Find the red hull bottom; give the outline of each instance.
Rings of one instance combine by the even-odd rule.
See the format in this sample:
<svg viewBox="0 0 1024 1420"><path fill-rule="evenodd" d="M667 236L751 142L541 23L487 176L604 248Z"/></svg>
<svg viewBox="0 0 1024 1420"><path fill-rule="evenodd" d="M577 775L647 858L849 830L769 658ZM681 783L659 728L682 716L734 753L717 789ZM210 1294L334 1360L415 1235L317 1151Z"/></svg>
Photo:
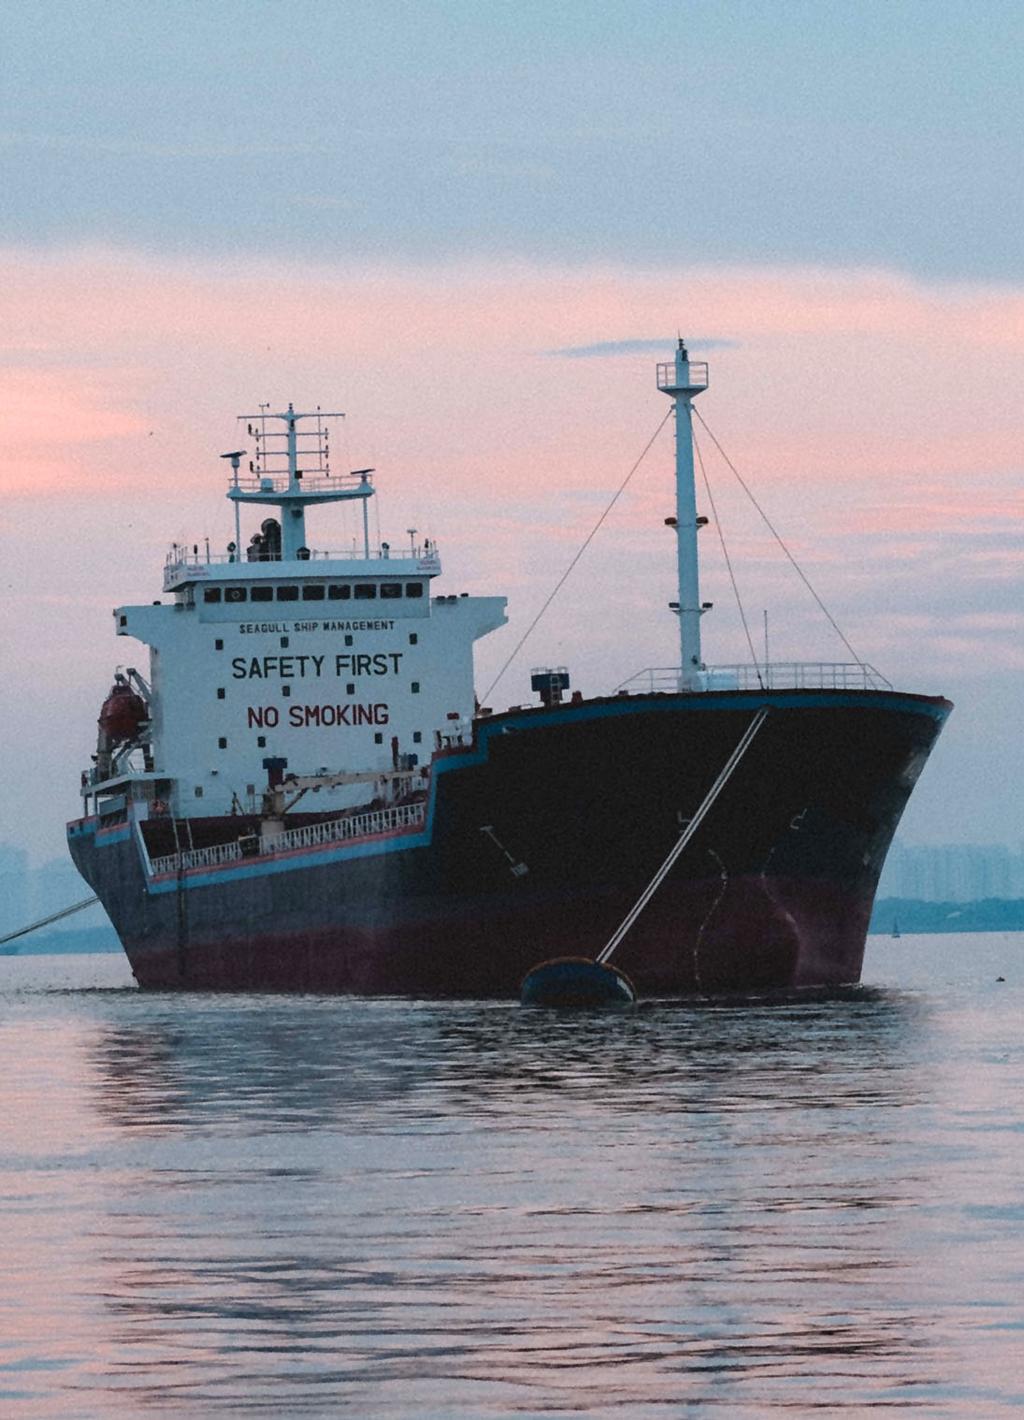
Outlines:
<svg viewBox="0 0 1024 1420"><path fill-rule="evenodd" d="M517 998L523 976L546 957L573 955L595 958L633 903L618 891L581 898L566 896L514 904L463 903L457 915L410 904L406 920L376 927L321 926L256 935L231 933L190 937L185 946L125 943L137 982L147 988L234 991L280 991L450 998ZM630 976L642 996L684 996L760 992L853 984L859 980L872 899L829 882L783 880L761 876L732 879L725 887L714 880L665 885L616 952L615 963Z"/></svg>

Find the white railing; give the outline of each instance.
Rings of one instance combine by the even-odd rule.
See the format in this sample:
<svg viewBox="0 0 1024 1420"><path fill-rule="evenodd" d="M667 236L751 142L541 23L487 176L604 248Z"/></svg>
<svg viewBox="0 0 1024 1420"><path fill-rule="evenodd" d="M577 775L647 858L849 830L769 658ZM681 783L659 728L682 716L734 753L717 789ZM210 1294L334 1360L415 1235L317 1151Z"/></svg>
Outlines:
<svg viewBox="0 0 1024 1420"><path fill-rule="evenodd" d="M294 848L309 847L343 839L377 835L423 824L425 808L423 803L391 807L342 819L312 824L286 831L270 840L262 840L261 851L272 853Z"/></svg>
<svg viewBox="0 0 1024 1420"><path fill-rule="evenodd" d="M229 496L234 489L243 494L263 493L280 494L294 491L300 494L330 492L350 497L361 496L370 496L375 492L372 480L345 474L332 476L321 470L312 470L307 473L300 473L293 485L287 471L272 470L243 475L228 482Z"/></svg>
<svg viewBox="0 0 1024 1420"><path fill-rule="evenodd" d="M400 543L371 547L368 551L354 541L349 548L342 550L310 549L310 557L302 561L330 560L335 561L385 561L403 562L437 559L439 554L436 543L405 545ZM208 566L240 565L247 568L260 567L284 561L283 557L247 559L244 548L241 554L217 553L190 555L182 549L173 549L165 556L165 574L202 571Z"/></svg>
<svg viewBox="0 0 1024 1420"><path fill-rule="evenodd" d="M867 664L856 663L791 662L774 663L756 668L749 663L708 667L700 673L701 683L698 691L779 689L892 690L892 684L873 667ZM679 690L680 673L678 667L645 668L616 687L616 691L629 693L674 692Z"/></svg>
<svg viewBox="0 0 1024 1420"><path fill-rule="evenodd" d="M196 867L214 866L225 863L238 860L243 856L237 840L200 849L187 850L179 853L153 858L151 862L152 872L156 875Z"/></svg>
<svg viewBox="0 0 1024 1420"><path fill-rule="evenodd" d="M257 853L250 855L244 854L238 841L163 856L152 860L152 872L156 875L199 867L215 866L249 857L264 857L297 848L310 847L347 839L377 836L398 830L423 826L426 805L418 803L397 806L303 826L285 831L271 838L259 838Z"/></svg>
<svg viewBox="0 0 1024 1420"><path fill-rule="evenodd" d="M684 386L678 385L675 361L670 362L658 362L657 367L657 389L664 391L671 391L678 388L688 390L705 390L708 385L708 363L704 361L689 361L688 383Z"/></svg>

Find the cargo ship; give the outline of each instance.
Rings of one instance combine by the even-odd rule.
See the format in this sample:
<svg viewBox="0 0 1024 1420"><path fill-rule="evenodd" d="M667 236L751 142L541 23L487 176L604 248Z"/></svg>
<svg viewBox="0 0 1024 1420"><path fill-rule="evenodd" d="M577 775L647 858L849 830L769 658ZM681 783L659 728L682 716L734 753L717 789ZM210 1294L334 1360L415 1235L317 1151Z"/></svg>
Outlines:
<svg viewBox="0 0 1024 1420"><path fill-rule="evenodd" d="M96 755L81 777L82 814L67 826L71 857L109 915L142 988L390 994L433 998L514 998L524 974L545 957L594 956L627 920L615 958L643 996L716 995L834 986L858 982L875 888L895 827L951 706L945 699L895 689L865 662L710 667L703 661L697 513L693 451L693 400L707 388L708 370L680 341L672 359L657 366L657 387L674 402L677 596L679 665L645 671L605 695L582 696L565 667L537 667L530 676L535 703L501 709L476 703L473 645L506 623L506 598L435 591L442 571L439 546L410 529L401 543L371 542L368 507L375 494L374 470L332 471L329 434L337 415L266 407L242 420L251 448L225 454L235 536L223 552L173 545L164 566L162 601L115 608L115 634L150 648L146 667L122 666L99 714ZM351 504L362 532L343 551L317 550L307 542L307 513L337 503ZM638 896L666 862L672 862L638 914ZM243 548L242 517L263 518Z"/></svg>

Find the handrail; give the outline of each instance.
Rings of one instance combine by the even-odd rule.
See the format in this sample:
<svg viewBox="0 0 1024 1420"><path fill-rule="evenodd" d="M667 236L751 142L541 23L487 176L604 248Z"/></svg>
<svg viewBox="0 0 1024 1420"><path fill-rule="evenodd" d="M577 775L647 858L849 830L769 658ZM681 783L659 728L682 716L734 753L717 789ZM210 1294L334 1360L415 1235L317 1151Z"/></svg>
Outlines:
<svg viewBox="0 0 1024 1420"><path fill-rule="evenodd" d="M423 826L425 808L423 802L398 806L316 823L285 831L271 838L260 838L258 851L251 855L243 853L239 840L152 858L152 874L158 875L201 867L219 866L225 863L269 857L284 851L354 838L378 836L398 830Z"/></svg>
<svg viewBox="0 0 1024 1420"><path fill-rule="evenodd" d="M701 685L694 693L721 690L831 689L838 690L864 689L877 690L893 690L892 683L872 666L866 663L776 662L757 667L744 663L706 667L701 673ZM616 687L616 693L676 692L680 690L679 667L653 667L639 671Z"/></svg>
<svg viewBox="0 0 1024 1420"><path fill-rule="evenodd" d="M371 496L375 491L372 479L347 475L332 475L320 469L298 474L297 480L293 484L287 470L260 471L232 478L228 483L229 497L233 490L243 494L256 493L275 494L292 493L299 495L329 492L349 496Z"/></svg>
<svg viewBox="0 0 1024 1420"><path fill-rule="evenodd" d="M395 545L366 549L356 545L344 550L310 549L310 557L306 560L406 562L438 559L438 549L435 543L409 546ZM209 565L240 565L248 569L284 563L284 557L264 557L249 559L244 553L213 553L200 555L190 554L183 549L172 549L165 556L165 571L201 569Z"/></svg>

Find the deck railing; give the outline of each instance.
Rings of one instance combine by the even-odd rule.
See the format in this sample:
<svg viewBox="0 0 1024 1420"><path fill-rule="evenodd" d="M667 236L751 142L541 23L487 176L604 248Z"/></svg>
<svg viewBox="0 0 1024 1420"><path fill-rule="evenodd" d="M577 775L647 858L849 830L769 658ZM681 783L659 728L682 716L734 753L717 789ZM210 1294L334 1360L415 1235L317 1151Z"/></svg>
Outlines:
<svg viewBox="0 0 1024 1420"><path fill-rule="evenodd" d="M244 853L238 840L199 849L192 849L152 859L152 872L157 875L271 856L289 850L349 839L377 836L402 829L421 827L424 821L425 804L419 803L396 806L307 825L285 831L273 837L257 839L258 847L253 854Z"/></svg>
<svg viewBox="0 0 1024 1420"><path fill-rule="evenodd" d="M438 559L437 543L390 544L370 547L368 551L354 541L347 549L309 549L309 558L302 558L303 562L330 561L414 561ZM183 572L204 574L204 568L237 565L248 570L280 564L286 560L282 556L249 558L245 549L237 553L204 553L200 555L173 548L165 555L165 575ZM293 573L283 573L277 575L296 575Z"/></svg>
<svg viewBox="0 0 1024 1420"><path fill-rule="evenodd" d="M681 388L694 392L706 389L708 385L708 363L704 361L688 361L689 372L688 383L681 387L677 382L677 372L675 362L671 362L658 362L657 367L657 389L664 391L671 391Z"/></svg>
<svg viewBox="0 0 1024 1420"><path fill-rule="evenodd" d="M737 689L747 691L765 689L891 690L893 685L872 666L861 663L790 662L757 667L748 663L707 667L701 674L701 687L694 692ZM675 692L679 690L680 673L677 666L644 669L616 687L616 691L628 693Z"/></svg>

